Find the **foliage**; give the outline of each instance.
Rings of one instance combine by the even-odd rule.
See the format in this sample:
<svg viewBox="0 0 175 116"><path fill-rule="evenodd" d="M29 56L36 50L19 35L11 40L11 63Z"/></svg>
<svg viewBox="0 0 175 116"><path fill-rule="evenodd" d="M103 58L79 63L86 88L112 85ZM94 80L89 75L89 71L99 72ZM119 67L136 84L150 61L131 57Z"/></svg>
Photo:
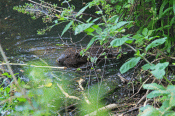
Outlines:
<svg viewBox="0 0 175 116"><path fill-rule="evenodd" d="M74 88L69 87L70 84L68 80L64 79L61 74L57 77L54 77L52 80L48 75L52 75L52 74L47 68L36 68L30 67L25 70L26 74L26 75L29 79L29 82L25 82L18 78L18 82L16 86L16 84L10 84L4 88L3 83L0 87L1 94L0 97L0 101L1 106L0 111L7 111L11 115L31 115L38 116L42 115L46 116L51 115L56 115L61 114L61 110L64 109L67 105L79 102L79 110L80 110L79 114L87 114L99 109L100 108L104 106L104 104L99 102L101 99L106 92L107 90L103 84L99 86L100 85L95 85L91 87L91 92L85 91L87 92L80 92L83 94L78 95L75 90L72 89ZM107 114L107 111L99 111L98 114L100 115ZM46 65L40 62L32 62L32 64L39 65ZM7 76L7 73L2 74ZM47 73L51 73L51 74L46 75ZM22 87L22 90L18 89ZM10 75L8 74L8 76L12 76ZM88 98L85 96L89 96Z"/></svg>
<svg viewBox="0 0 175 116"><path fill-rule="evenodd" d="M172 62L173 52L174 37L175 9L175 4L173 0L165 0L157 4L157 0L144 0L139 2L135 0L110 0L94 0L88 3L78 12L74 12L75 7L69 4L69 2L65 0L66 1L62 2L68 4L68 8L59 7L55 4L52 4L42 1L39 3L32 1L22 6L15 6L14 9L25 14L30 14L33 19L43 17L43 22L48 23L52 23L52 25L38 31L38 34L42 34L56 26L62 23L68 22L61 34L62 37L69 29L73 30L75 35L82 33L86 33L88 35L92 37L86 48L86 50L82 51L82 56L94 43L98 43L105 48L114 48L120 47L124 45L132 49L135 53L133 58L131 58L120 67L120 72L124 73L138 65L141 60L144 60L147 64L143 65L142 69L152 74L156 79L160 79L164 78L168 84L172 84L165 76L166 73L165 70ZM159 85L153 84L149 84L150 86L144 84L144 88L154 90L146 97L151 98L159 96L163 96L162 105L159 109L156 109L152 106L147 106L141 109L142 113L139 115L173 115L172 109L175 98L173 93L174 89L174 86L170 85L166 88ZM50 110L44 107L53 102L49 99L48 100L44 99L38 99L40 95L38 94L35 96L31 96L37 101L31 101L40 104L35 106L36 108L43 107L43 109ZM94 17L90 17L86 20L82 20L82 17L85 11L89 8L92 8L95 7L97 8L95 19ZM127 34L123 32L132 28L137 28L137 32L133 34ZM46 83L39 79L35 79L36 82L42 85L47 85L51 82ZM44 94L44 92L49 92L49 89L44 89L39 93ZM146 58L152 55L153 57L152 62ZM40 91L36 86L35 90L31 89L28 93L32 90L33 92ZM59 94L53 95L53 97L61 95ZM38 113L46 113L44 110ZM8 91L8 87L6 91L4 88L4 93ZM31 71L30 74L33 75L34 72ZM28 110L25 112L30 112L32 110ZM52 85L52 87L56 87L56 85ZM29 105L29 102L24 104ZM162 59L164 60L159 60L158 58ZM153 52L156 54L154 56ZM91 60L95 61L93 58ZM33 76L30 77L34 79ZM62 100L57 100L60 102Z"/></svg>
<svg viewBox="0 0 175 116"><path fill-rule="evenodd" d="M150 83L152 84L145 84L143 87L143 88L151 90L154 90L148 94L147 97L148 98L150 98L159 97L158 101L162 101L162 104L160 108L158 109L157 109L152 106L148 105L144 107L143 107L140 109L141 111L139 115L138 116L152 115L159 116L171 116L175 115L175 113L173 109L175 105L175 86L173 85L168 85L168 87L166 88L161 85L159 85L155 83Z"/></svg>

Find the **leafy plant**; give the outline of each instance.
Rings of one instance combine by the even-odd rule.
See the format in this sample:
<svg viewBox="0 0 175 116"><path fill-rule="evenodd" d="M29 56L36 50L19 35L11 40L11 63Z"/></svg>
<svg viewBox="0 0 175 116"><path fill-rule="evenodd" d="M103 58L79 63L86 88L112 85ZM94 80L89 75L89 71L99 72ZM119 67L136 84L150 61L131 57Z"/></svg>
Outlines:
<svg viewBox="0 0 175 116"><path fill-rule="evenodd" d="M42 34L56 26L62 23L67 23L61 34L62 37L69 29L73 29L75 36L81 33L85 33L88 35L92 37L92 38L87 45L85 50L82 50L80 54L82 55L86 54L86 52L94 43L98 43L105 48L114 48L120 47L124 45L132 49L135 53L133 58L129 58L120 68L120 71L122 74L126 72L130 69L135 67L142 59L147 63L142 66L142 70L150 72L156 79L165 79L170 85L166 88L160 85L155 84L155 83L142 86L146 89L154 90L146 97L151 98L161 96L162 100L162 106L158 109L156 109L152 106L147 106L139 110L143 111L138 115L175 115L173 112L174 102L174 87L170 81L165 76L166 72L165 70L170 64L169 56L174 55L171 52L174 42L174 35L171 33L174 33L174 23L175 5L173 0L165 1L167 0L161 1L158 5L155 0L145 0L141 1L129 0L94 0L88 3L78 12L74 12L75 7L69 4L70 3L66 0L62 3L68 4L68 8L59 7L55 4L53 5L43 1L41 3L33 2L29 4L27 3L23 6L17 6L13 8L19 12L30 14L34 20L35 19L42 16L43 18L43 22L52 23L52 25L38 31L38 34ZM90 17L86 20L81 20L84 13L87 9L92 7L96 7L97 9L95 17ZM39 98L40 94L36 94L38 95L32 97L39 101L35 102L34 100L33 102L45 105L52 101L49 100L45 102L40 101ZM137 32L133 34L124 34L124 32L134 26ZM49 86L51 82L45 83L44 81L36 79L39 84ZM96 62L97 59L91 57L91 62ZM90 111L93 111L92 106L88 105ZM146 59L151 56L152 55L155 57L152 59ZM165 60L159 61L158 57ZM41 93L44 94L43 90L48 91L44 88ZM84 108L87 104L82 105ZM97 103L93 99L92 102ZM41 91L37 88L34 88L39 91ZM31 71L30 74L35 73ZM155 54L152 53L154 50ZM46 113L45 111L41 111L42 112ZM53 84L52 86L57 86ZM86 110L84 114L82 115L86 114ZM168 49L168 51L164 50ZM43 109L45 108L43 105ZM158 53L161 52L162 54ZM35 90L32 91L36 92Z"/></svg>
<svg viewBox="0 0 175 116"><path fill-rule="evenodd" d="M150 90L154 90L148 94L147 97L148 98L152 98L159 97L158 100L162 102L162 104L160 108L155 108L152 106L148 105L144 107L140 108L140 112L141 111L138 116L152 115L159 116L171 116L175 115L175 113L173 109L175 106L175 86L173 85L168 85L168 87L166 88L161 85L159 85L155 83L150 83L152 84L147 84L143 85L143 88Z"/></svg>

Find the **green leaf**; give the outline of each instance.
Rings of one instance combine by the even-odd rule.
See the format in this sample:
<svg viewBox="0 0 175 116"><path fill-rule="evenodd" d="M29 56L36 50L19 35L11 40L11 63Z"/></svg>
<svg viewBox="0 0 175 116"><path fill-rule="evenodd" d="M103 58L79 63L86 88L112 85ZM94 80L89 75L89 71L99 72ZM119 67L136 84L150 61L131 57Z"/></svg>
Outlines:
<svg viewBox="0 0 175 116"><path fill-rule="evenodd" d="M144 84L143 87L144 89L155 90L165 90L165 88L161 85L156 84L158 83L153 83L149 84Z"/></svg>
<svg viewBox="0 0 175 116"><path fill-rule="evenodd" d="M1 75L6 76L9 78L11 78L13 77L6 72Z"/></svg>
<svg viewBox="0 0 175 116"><path fill-rule="evenodd" d="M173 17L170 22L171 27L175 21L175 17Z"/></svg>
<svg viewBox="0 0 175 116"><path fill-rule="evenodd" d="M140 51L138 49L137 52L136 51L135 55L138 56L140 55Z"/></svg>
<svg viewBox="0 0 175 116"><path fill-rule="evenodd" d="M146 36L147 36L148 32L148 29L146 28L144 28L142 32L143 35Z"/></svg>
<svg viewBox="0 0 175 116"><path fill-rule="evenodd" d="M163 13L164 14L159 15L160 17L158 18L162 18L164 15L168 14L166 13L174 8L170 7L166 9Z"/></svg>
<svg viewBox="0 0 175 116"><path fill-rule="evenodd" d="M86 24L82 24L78 25L75 29L75 35L76 35L82 32L86 29L93 25L95 23L90 23Z"/></svg>
<svg viewBox="0 0 175 116"><path fill-rule="evenodd" d="M168 85L167 90L175 94L175 86L173 85Z"/></svg>
<svg viewBox="0 0 175 116"><path fill-rule="evenodd" d="M175 16L175 1L173 0L173 10Z"/></svg>
<svg viewBox="0 0 175 116"><path fill-rule="evenodd" d="M61 35L61 36L69 29L73 22L74 21L72 21L68 23L64 29Z"/></svg>
<svg viewBox="0 0 175 116"><path fill-rule="evenodd" d="M171 93L170 104L170 106L175 106L175 97L174 93Z"/></svg>
<svg viewBox="0 0 175 116"><path fill-rule="evenodd" d="M117 38L113 40L112 40L110 44L111 44L111 46L115 47L120 46L125 43L128 39L129 38Z"/></svg>
<svg viewBox="0 0 175 116"><path fill-rule="evenodd" d="M153 98L158 96L165 95L169 94L169 92L164 90L157 90L153 91L147 95L147 98Z"/></svg>
<svg viewBox="0 0 175 116"><path fill-rule="evenodd" d="M164 0L162 4L161 5L159 12L159 19L162 17L164 8L165 6L168 2L167 0Z"/></svg>
<svg viewBox="0 0 175 116"><path fill-rule="evenodd" d="M95 38L92 38L88 44L86 48L87 51L96 40Z"/></svg>
<svg viewBox="0 0 175 116"><path fill-rule="evenodd" d="M115 30L122 27L123 26L129 22L123 21L122 22L118 22L115 26L111 27L112 30Z"/></svg>
<svg viewBox="0 0 175 116"><path fill-rule="evenodd" d="M155 70L150 72L158 79L162 79L165 74L165 73L164 69L160 69L162 70Z"/></svg>
<svg viewBox="0 0 175 116"><path fill-rule="evenodd" d="M76 15L76 17L83 13L87 8L88 6L89 8L89 3L88 5L82 8Z"/></svg>
<svg viewBox="0 0 175 116"><path fill-rule="evenodd" d="M91 21L94 22L95 22L99 19L101 19L99 18L101 17L97 18Z"/></svg>
<svg viewBox="0 0 175 116"><path fill-rule="evenodd" d="M91 29L91 27L86 29L85 32L89 34L90 33L94 32L95 29L98 28L98 25L93 25Z"/></svg>
<svg viewBox="0 0 175 116"><path fill-rule="evenodd" d="M147 106L142 108L139 109L142 110L144 108L144 111L138 114L140 115L137 116L160 116L161 114L161 112L160 112L152 106L148 106L150 105Z"/></svg>
<svg viewBox="0 0 175 116"><path fill-rule="evenodd" d="M149 30L147 35L150 36L154 30Z"/></svg>
<svg viewBox="0 0 175 116"><path fill-rule="evenodd" d="M140 61L141 57L137 57L136 59L135 57L131 59L125 63L121 66L120 71L122 74L124 73L135 66L136 66L136 64Z"/></svg>
<svg viewBox="0 0 175 116"><path fill-rule="evenodd" d="M159 111L163 112L166 111L167 108L170 107L170 103L169 105L170 101L171 100L165 100L162 104L162 105L159 109Z"/></svg>
<svg viewBox="0 0 175 116"><path fill-rule="evenodd" d="M175 106L175 86L173 85L168 85L167 90L167 91L171 92L170 104L171 106Z"/></svg>
<svg viewBox="0 0 175 116"><path fill-rule="evenodd" d="M144 70L146 70L150 69L151 65L150 64L146 64L142 66L143 71Z"/></svg>
<svg viewBox="0 0 175 116"><path fill-rule="evenodd" d="M155 47L162 44L166 41L167 37L166 37L159 39L155 40L146 47L145 50L147 51L151 48Z"/></svg>
<svg viewBox="0 0 175 116"><path fill-rule="evenodd" d="M162 79L165 74L165 70L164 70L169 64L169 62L164 62L166 63L159 63L156 65L155 65L154 69L156 69L150 72L158 79Z"/></svg>
<svg viewBox="0 0 175 116"><path fill-rule="evenodd" d="M102 14L102 11L97 11L94 13L98 14Z"/></svg>
<svg viewBox="0 0 175 116"><path fill-rule="evenodd" d="M161 36L152 36L154 37L150 37L149 40L150 41L156 38L159 38Z"/></svg>
<svg viewBox="0 0 175 116"><path fill-rule="evenodd" d="M116 23L118 22L119 18L119 16L117 15L112 16L111 18L109 18L107 22Z"/></svg>

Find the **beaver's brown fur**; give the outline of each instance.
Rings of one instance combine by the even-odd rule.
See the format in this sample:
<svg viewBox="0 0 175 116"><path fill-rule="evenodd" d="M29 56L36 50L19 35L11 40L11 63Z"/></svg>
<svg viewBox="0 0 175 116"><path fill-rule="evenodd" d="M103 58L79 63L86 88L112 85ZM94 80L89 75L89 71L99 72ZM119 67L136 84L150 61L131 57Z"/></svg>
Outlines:
<svg viewBox="0 0 175 116"><path fill-rule="evenodd" d="M84 64L88 62L87 58L90 56L90 57L94 57L98 58L100 57L102 53L110 51L102 48L104 47L96 46L92 46L94 47L91 47L87 50L86 55L82 56L81 57L80 52L82 49L71 48L67 48L57 59L56 61L60 64L68 67L77 67L75 68L79 67Z"/></svg>

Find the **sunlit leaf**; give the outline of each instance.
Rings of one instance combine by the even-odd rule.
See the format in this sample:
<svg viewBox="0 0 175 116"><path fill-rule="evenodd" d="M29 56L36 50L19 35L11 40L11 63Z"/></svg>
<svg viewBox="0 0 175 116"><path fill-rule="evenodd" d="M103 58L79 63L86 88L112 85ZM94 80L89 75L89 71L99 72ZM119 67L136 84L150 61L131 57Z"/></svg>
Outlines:
<svg viewBox="0 0 175 116"><path fill-rule="evenodd" d="M98 14L102 14L102 11L97 11L94 13Z"/></svg>
<svg viewBox="0 0 175 116"><path fill-rule="evenodd" d="M151 48L155 47L162 44L166 41L167 37L166 37L159 39L155 40L146 47L145 50L147 51Z"/></svg>
<svg viewBox="0 0 175 116"><path fill-rule="evenodd" d="M136 66L136 65L139 61L141 58L142 57L137 57L136 59L135 57L131 59L125 63L121 66L120 71L122 74L124 73L135 66Z"/></svg>
<svg viewBox="0 0 175 116"><path fill-rule="evenodd" d="M47 87L51 87L52 85L52 83L49 83L43 86Z"/></svg>

